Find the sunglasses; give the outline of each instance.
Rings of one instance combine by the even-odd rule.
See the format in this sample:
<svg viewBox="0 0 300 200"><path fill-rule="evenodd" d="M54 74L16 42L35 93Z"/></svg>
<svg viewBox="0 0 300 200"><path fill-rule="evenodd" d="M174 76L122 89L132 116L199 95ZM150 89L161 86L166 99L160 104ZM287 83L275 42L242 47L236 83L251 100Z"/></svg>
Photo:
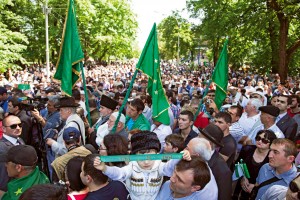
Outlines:
<svg viewBox="0 0 300 200"><path fill-rule="evenodd" d="M262 143L266 144L270 143L270 140L267 139L259 136L256 136L255 139L256 141L260 141L261 139Z"/></svg>
<svg viewBox="0 0 300 200"><path fill-rule="evenodd" d="M18 125L19 128L22 128L23 123L18 123L20 124L13 124L9 126L4 126L6 127L10 127L12 129L16 129Z"/></svg>

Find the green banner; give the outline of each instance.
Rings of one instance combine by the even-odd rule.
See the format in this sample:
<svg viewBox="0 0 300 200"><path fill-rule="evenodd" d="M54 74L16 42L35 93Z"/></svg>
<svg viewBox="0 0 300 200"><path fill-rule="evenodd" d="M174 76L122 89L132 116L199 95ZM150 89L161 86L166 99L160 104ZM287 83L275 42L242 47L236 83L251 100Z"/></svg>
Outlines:
<svg viewBox="0 0 300 200"><path fill-rule="evenodd" d="M19 84L18 87L18 89L25 90L26 90L30 89L30 85L28 84Z"/></svg>
<svg viewBox="0 0 300 200"><path fill-rule="evenodd" d="M165 154L145 154L127 155L118 155L104 156L100 156L100 160L103 162L126 162L135 161L154 160L163 160L178 159L182 159L183 153L167 153Z"/></svg>

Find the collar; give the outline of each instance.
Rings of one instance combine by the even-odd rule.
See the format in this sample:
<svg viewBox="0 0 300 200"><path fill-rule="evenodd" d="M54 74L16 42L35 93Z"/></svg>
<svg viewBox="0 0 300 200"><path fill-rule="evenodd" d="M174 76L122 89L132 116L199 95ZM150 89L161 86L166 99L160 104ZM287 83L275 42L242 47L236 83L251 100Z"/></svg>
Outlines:
<svg viewBox="0 0 300 200"><path fill-rule="evenodd" d="M297 173L297 169L293 163L293 165L291 169L281 174L277 174L275 170L275 168L271 167L268 163L267 168L274 176L275 176L280 179L284 179L283 180L288 186L289 184L295 177ZM292 175L295 174L295 176Z"/></svg>
<svg viewBox="0 0 300 200"><path fill-rule="evenodd" d="M18 144L17 143L17 138L16 138L6 135L4 132L3 137L13 144L14 145Z"/></svg>
<svg viewBox="0 0 300 200"><path fill-rule="evenodd" d="M279 120L283 118L287 113L287 112L283 113L278 115Z"/></svg>

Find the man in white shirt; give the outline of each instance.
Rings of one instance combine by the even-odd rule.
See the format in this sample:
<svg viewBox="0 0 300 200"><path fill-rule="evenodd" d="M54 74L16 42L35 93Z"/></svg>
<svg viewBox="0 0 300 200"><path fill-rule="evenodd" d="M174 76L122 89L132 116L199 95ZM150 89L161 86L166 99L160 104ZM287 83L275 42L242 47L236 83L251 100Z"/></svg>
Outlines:
<svg viewBox="0 0 300 200"><path fill-rule="evenodd" d="M165 138L169 135L172 134L172 130L170 126L171 125L166 125L161 123L161 122L156 121L153 119L152 118L153 122L153 123L150 129L152 132L156 133L159 140L161 144L161 153L164 147L165 142Z"/></svg>
<svg viewBox="0 0 300 200"><path fill-rule="evenodd" d="M256 135L259 130L263 130L265 129L272 130L278 138L285 138L285 137L281 130L277 127L275 122L277 117L278 117L280 111L277 107L273 106L263 106L258 109L261 111L261 115L260 117L262 124L257 127L252 131L249 133L248 137L245 142L245 144L254 144L256 143L255 139Z"/></svg>

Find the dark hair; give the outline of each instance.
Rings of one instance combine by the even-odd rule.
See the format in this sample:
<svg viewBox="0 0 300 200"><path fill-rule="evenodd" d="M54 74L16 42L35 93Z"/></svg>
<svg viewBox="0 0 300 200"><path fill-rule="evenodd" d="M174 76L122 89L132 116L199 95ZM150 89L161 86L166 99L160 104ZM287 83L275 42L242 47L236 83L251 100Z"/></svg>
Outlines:
<svg viewBox="0 0 300 200"><path fill-rule="evenodd" d="M107 154L110 155L126 155L128 151L128 139L118 134L109 134L104 137L103 142L107 150ZM113 166L117 166L121 167L126 165L125 162L115 162L111 164L115 165Z"/></svg>
<svg viewBox="0 0 300 200"><path fill-rule="evenodd" d="M262 134L265 133L264 138L268 139L270 141L270 145L272 144L273 140L277 139L277 137L273 131L272 130L268 130L266 129L267 130L262 130L258 131L256 135L257 135L257 136Z"/></svg>
<svg viewBox="0 0 300 200"><path fill-rule="evenodd" d="M213 89L209 90L208 90L207 94L210 93L215 93L215 90Z"/></svg>
<svg viewBox="0 0 300 200"><path fill-rule="evenodd" d="M223 120L227 123L231 123L232 121L231 115L229 113L225 112L220 112L215 115L216 120L218 118L220 118L225 119Z"/></svg>
<svg viewBox="0 0 300 200"><path fill-rule="evenodd" d="M94 159L100 155L97 154L90 154L85 157L83 163L83 172L85 176L87 175L91 176L93 180L96 185L100 185L106 183L108 181L108 177L107 176L103 174L101 170L97 170L94 166Z"/></svg>
<svg viewBox="0 0 300 200"><path fill-rule="evenodd" d="M90 107L92 108L96 108L97 106L96 100L94 99L89 99L88 102Z"/></svg>
<svg viewBox="0 0 300 200"><path fill-rule="evenodd" d="M20 100L19 102L19 96L16 96L14 96L8 101L12 103L13 107L14 107L18 106L20 111L22 108L22 104ZM24 96L23 94L21 95L20 96Z"/></svg>
<svg viewBox="0 0 300 200"><path fill-rule="evenodd" d="M184 160L180 160L176 166L176 171L181 171L192 170L194 174L194 179L192 185L200 185L202 190L206 185L209 181L210 181L211 177L209 168L205 161L199 156L197 156L193 155L192 157L191 155L191 160L189 161Z"/></svg>
<svg viewBox="0 0 300 200"><path fill-rule="evenodd" d="M280 138L273 140L272 144L277 145L284 145L284 150L286 158L288 156L292 156L296 157L298 153L297 148L295 144L295 143L288 139L284 138Z"/></svg>
<svg viewBox="0 0 300 200"><path fill-rule="evenodd" d="M60 186L52 184L40 184L32 186L28 189L20 196L19 200L62 200L67 200L67 193L66 189Z"/></svg>
<svg viewBox="0 0 300 200"><path fill-rule="evenodd" d="M75 100L81 100L81 98L80 91L77 89L73 89L72 92L72 98L73 96Z"/></svg>
<svg viewBox="0 0 300 200"><path fill-rule="evenodd" d="M290 99L296 98L298 104L300 104L300 96L294 94L290 96L292 98Z"/></svg>
<svg viewBox="0 0 300 200"><path fill-rule="evenodd" d="M142 111L144 110L145 106L142 100L138 98L136 98L130 102L129 103L129 104L137 109L137 112Z"/></svg>
<svg viewBox="0 0 300 200"><path fill-rule="evenodd" d="M69 188L70 187L73 191L80 191L87 187L82 183L80 176L82 163L83 163L83 157L77 156L75 157L70 159L67 164L66 167L66 177L70 184Z"/></svg>
<svg viewBox="0 0 300 200"><path fill-rule="evenodd" d="M173 147L177 147L178 149L177 153L181 152L185 147L184 139L181 135L177 134L172 134L168 135L165 139L165 142L169 142Z"/></svg>
<svg viewBox="0 0 300 200"><path fill-rule="evenodd" d="M230 106L231 109L235 109L236 111L236 116L241 117L243 112L243 108L238 104L239 105L234 105Z"/></svg>
<svg viewBox="0 0 300 200"><path fill-rule="evenodd" d="M279 95L279 97L283 97L287 98L287 105L291 105L292 104L292 100L291 96L287 95Z"/></svg>
<svg viewBox="0 0 300 200"><path fill-rule="evenodd" d="M185 111L180 112L180 115L188 115L189 121L194 121L194 115L191 111L187 110L183 110Z"/></svg>

